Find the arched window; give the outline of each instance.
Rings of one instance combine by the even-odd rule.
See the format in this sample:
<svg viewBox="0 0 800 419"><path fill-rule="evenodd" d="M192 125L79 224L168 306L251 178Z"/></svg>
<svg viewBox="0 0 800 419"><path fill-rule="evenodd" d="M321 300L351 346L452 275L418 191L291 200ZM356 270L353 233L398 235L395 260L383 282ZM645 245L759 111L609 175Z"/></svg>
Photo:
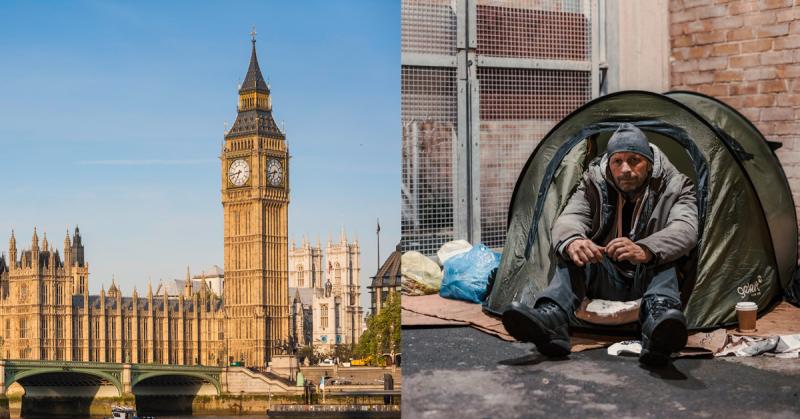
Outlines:
<svg viewBox="0 0 800 419"><path fill-rule="evenodd" d="M320 307L320 318L321 328L323 329L327 329L328 327L328 305L326 304L321 304Z"/></svg>
<svg viewBox="0 0 800 419"><path fill-rule="evenodd" d="M303 265L298 265L297 268L297 286L300 287L304 287Z"/></svg>

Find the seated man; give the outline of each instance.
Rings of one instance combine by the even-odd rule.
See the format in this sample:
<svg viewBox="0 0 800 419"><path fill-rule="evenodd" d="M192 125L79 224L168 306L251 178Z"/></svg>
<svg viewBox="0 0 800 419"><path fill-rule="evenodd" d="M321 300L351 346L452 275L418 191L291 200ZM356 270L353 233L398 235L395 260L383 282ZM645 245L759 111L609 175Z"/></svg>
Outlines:
<svg viewBox="0 0 800 419"><path fill-rule="evenodd" d="M695 248L698 236L698 218L695 193L691 180L679 172L659 149L650 146L644 133L632 124L623 123L609 140L606 155L591 162L581 182L552 228L552 241L555 251L561 258L549 286L538 295L533 308L514 302L503 312L503 324L510 334L520 341L534 342L540 353L549 356L564 356L570 353L568 321L584 297L620 301L642 299L639 315L642 333L642 350L639 361L648 365L663 365L668 362L670 354L684 347L687 339L686 320L682 312L675 261Z"/></svg>

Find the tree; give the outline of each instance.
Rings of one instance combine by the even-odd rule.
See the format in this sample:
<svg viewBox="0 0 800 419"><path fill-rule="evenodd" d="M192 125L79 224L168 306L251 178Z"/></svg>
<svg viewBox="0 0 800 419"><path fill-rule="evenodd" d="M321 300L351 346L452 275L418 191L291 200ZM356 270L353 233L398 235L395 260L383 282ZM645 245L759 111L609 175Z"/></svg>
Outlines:
<svg viewBox="0 0 800 419"><path fill-rule="evenodd" d="M373 363L382 363L383 358L383 354L396 353L400 353L401 336L400 311L401 307L400 302L400 295L395 292L390 295L382 309L378 315L373 315L367 318L367 329L360 338L358 346L355 350L355 354L360 357L371 357Z"/></svg>
<svg viewBox="0 0 800 419"><path fill-rule="evenodd" d="M297 350L296 357L299 363L303 363L304 359L308 359L310 365L314 365L318 363L320 359L320 354L316 351L314 349L311 345L306 345Z"/></svg>
<svg viewBox="0 0 800 419"><path fill-rule="evenodd" d="M353 355L352 345L346 344L340 344L335 347L333 354L334 358L338 358L339 362L348 362Z"/></svg>

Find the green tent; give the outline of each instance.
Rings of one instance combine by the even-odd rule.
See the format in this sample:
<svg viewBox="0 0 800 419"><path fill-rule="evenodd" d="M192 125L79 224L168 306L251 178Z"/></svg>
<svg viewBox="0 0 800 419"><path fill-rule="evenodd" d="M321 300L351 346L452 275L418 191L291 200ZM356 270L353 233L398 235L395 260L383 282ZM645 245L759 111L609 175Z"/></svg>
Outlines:
<svg viewBox="0 0 800 419"><path fill-rule="evenodd" d="M543 138L526 163L518 179L510 202L506 243L495 280L484 307L486 311L498 315L513 301L532 305L537 293L546 287L554 271L556 258L551 248L550 230L591 160L603 153L610 136L622 122L633 123L645 132L649 140L663 151L677 168L696 182L701 239L694 251L680 261L680 288L690 329L710 328L735 323L735 304L740 301L756 301L761 312L779 300L789 286L796 269L798 232L794 202L786 177L774 152L781 144L767 141L748 120L732 108L712 98L692 92L671 92L663 95L644 91L623 91L598 98L584 105L562 120Z"/></svg>

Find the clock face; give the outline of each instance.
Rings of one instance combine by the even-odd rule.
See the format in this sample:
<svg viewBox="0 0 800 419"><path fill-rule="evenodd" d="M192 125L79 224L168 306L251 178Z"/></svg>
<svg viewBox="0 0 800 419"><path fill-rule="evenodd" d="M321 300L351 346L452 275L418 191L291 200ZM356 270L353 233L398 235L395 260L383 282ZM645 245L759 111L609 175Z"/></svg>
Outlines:
<svg viewBox="0 0 800 419"><path fill-rule="evenodd" d="M283 179L283 172L282 165L280 161L276 159L270 159L267 163L267 177L268 181L271 186L281 186Z"/></svg>
<svg viewBox="0 0 800 419"><path fill-rule="evenodd" d="M229 166L228 177L231 183L236 186L241 186L245 184L249 177L250 173L250 169L248 164L246 160L241 159L237 159Z"/></svg>

